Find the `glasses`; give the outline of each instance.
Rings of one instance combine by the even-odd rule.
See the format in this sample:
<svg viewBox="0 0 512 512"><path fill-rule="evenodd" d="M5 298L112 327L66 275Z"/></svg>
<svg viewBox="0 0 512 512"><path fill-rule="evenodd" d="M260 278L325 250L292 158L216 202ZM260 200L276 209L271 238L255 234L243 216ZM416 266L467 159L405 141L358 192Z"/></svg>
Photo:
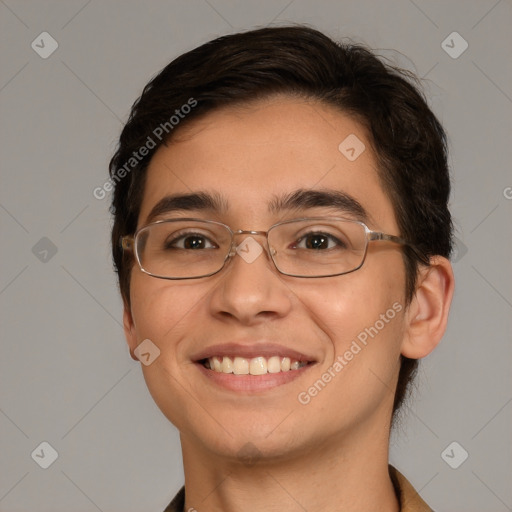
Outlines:
<svg viewBox="0 0 512 512"><path fill-rule="evenodd" d="M410 247L416 252L414 246L400 237L370 230L363 222L335 217L313 217L289 220L275 224L267 231L232 231L229 226L219 222L192 218L167 219L154 222L141 228L135 234L121 237L122 250L132 251L142 272L157 278L178 280L183 279L193 279L211 276L221 271L227 263L237 252L248 261L249 252L260 251L257 243L236 245L235 240L236 235L266 236L267 251L277 270L284 275L303 278L315 278L339 276L358 270L365 262L369 241L386 241Z"/></svg>

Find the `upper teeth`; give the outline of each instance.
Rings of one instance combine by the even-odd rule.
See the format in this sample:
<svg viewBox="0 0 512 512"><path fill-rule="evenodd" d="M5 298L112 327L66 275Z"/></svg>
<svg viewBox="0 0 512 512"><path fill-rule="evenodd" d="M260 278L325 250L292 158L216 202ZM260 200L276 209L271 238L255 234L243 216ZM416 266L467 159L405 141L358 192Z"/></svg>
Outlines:
<svg viewBox="0 0 512 512"><path fill-rule="evenodd" d="M288 357L273 356L269 358L261 357L248 358L238 357L223 357L215 356L207 359L205 366L217 372L239 375L262 375L268 373L277 373L292 370L296 370L306 365L306 361L293 360Z"/></svg>

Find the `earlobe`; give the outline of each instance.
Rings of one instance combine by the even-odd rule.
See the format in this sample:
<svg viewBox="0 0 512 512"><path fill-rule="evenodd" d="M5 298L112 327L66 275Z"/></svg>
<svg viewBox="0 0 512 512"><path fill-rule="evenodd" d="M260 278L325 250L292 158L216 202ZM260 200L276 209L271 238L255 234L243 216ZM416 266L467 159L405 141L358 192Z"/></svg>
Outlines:
<svg viewBox="0 0 512 512"><path fill-rule="evenodd" d="M134 355L134 351L137 345L137 339L135 327L132 314L129 305L125 304L124 306L123 319L123 326L126 340L129 347L131 358L138 362L138 358Z"/></svg>
<svg viewBox="0 0 512 512"><path fill-rule="evenodd" d="M420 270L417 281L416 292L406 312L406 328L401 352L403 356L413 359L419 359L428 355L438 344L445 332L454 289L454 278L451 264L448 259L441 256L431 257L431 265Z"/></svg>

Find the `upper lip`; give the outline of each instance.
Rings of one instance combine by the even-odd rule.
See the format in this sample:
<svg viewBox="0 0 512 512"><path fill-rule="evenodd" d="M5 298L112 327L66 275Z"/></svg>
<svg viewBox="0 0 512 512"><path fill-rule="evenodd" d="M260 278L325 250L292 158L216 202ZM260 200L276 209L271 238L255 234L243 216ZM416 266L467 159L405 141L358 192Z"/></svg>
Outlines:
<svg viewBox="0 0 512 512"><path fill-rule="evenodd" d="M265 342L256 343L244 342L233 342L229 343L219 344L205 348L191 356L192 360L197 362L211 357L218 356L241 357L249 359L261 356L267 358L272 356L287 357L294 360L312 362L316 360L312 355L305 354L293 349L278 344Z"/></svg>

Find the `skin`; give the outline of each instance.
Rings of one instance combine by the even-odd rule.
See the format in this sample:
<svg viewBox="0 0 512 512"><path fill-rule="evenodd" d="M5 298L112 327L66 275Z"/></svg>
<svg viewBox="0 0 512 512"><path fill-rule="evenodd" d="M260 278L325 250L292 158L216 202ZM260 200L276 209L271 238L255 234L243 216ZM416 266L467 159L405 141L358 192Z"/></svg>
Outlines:
<svg viewBox="0 0 512 512"><path fill-rule="evenodd" d="M237 255L218 275L196 280L172 281L150 277L134 266L131 277L130 306L125 307L124 326L131 354L146 337L159 347L161 354L150 366L142 366L147 386L160 409L180 431L185 473L186 505L199 511L274 510L359 511L398 511L398 502L387 470L390 420L401 355L421 359L433 350L444 334L453 288L453 272L446 258L433 258L431 267L420 269L416 296L407 308L404 300L405 276L400 245L386 242L371 242L363 268L346 275L321 279L299 279L278 274L266 252L250 264ZM357 199L370 214L369 228L399 236L392 204L383 190L377 174L377 165L362 125L329 106L290 97L277 97L242 106L215 111L183 128L169 144L160 148L150 162L138 226L143 226L151 209L165 194L204 191L221 193L230 206L223 213L188 212L184 215L220 221L234 229L265 230L284 217L333 215L333 211L325 207L299 212L269 214L267 202L273 194L286 193L300 188L341 190ZM206 347L244 338L256 342L264 338L313 356L316 362L292 382L258 393L228 391L212 384L191 361L191 355ZM396 301L404 307L306 406L298 402L297 395L312 385L349 346L361 331L375 323ZM338 145L351 133L363 141L367 149L352 163L339 152ZM253 237L263 245L264 237Z"/></svg>

